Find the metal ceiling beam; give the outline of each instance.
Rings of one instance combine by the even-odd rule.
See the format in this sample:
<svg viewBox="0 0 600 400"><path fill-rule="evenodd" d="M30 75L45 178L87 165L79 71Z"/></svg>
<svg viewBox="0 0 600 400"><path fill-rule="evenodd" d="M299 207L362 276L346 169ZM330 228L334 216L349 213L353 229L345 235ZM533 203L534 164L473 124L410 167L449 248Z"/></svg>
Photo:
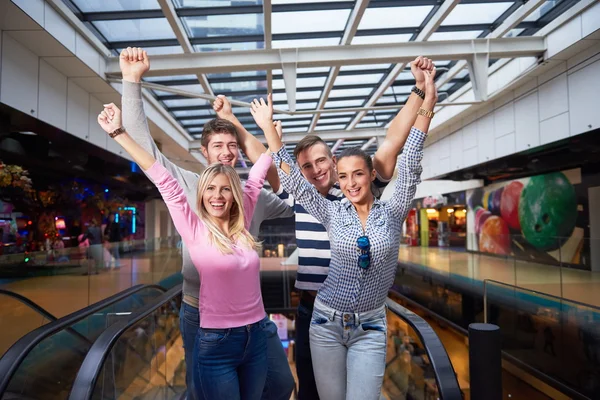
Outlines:
<svg viewBox="0 0 600 400"><path fill-rule="evenodd" d="M402 108L402 104L394 104L394 105L374 107L335 108L320 110L311 110L291 111L274 108L274 112L279 114L296 115L302 115L320 113L335 113L354 112L366 110L368 111L379 110L394 110ZM174 88L154 83L142 82L144 88L174 93L189 98L197 98L209 101L213 101L216 96L203 93L198 93ZM230 99L231 104L235 106L249 108L251 103ZM186 106L182 107L170 107L169 111L177 111L190 109L195 110L200 108L197 106ZM478 104L478 102L464 102L460 103L452 103L447 105L467 105ZM114 83L121 83L121 80L116 78L108 78L107 81ZM441 103L440 107L447 104Z"/></svg>
<svg viewBox="0 0 600 400"><path fill-rule="evenodd" d="M314 132L325 141L335 141L342 138L346 138L347 140L368 139L379 137L385 137L386 129L380 128L375 129L362 129L351 131L341 130L337 130ZM296 133L285 133L285 125L284 128L283 139L286 144L294 144L300 141L306 136L306 132ZM190 150L195 149L199 149L201 145L199 140L190 141ZM256 137L262 142L266 143L265 137L261 135Z"/></svg>
<svg viewBox="0 0 600 400"><path fill-rule="evenodd" d="M184 53L188 54L196 52L190 42L182 22L179 18L176 13L175 7L172 0L158 0L158 2L164 15L176 36L178 43L182 46ZM212 95L214 94L205 74L196 74L197 77L205 93Z"/></svg>
<svg viewBox="0 0 600 400"><path fill-rule="evenodd" d="M372 146L372 145L377 143L378 139L377 137L373 137L370 139L361 147L361 150L365 151L366 150Z"/></svg>
<svg viewBox="0 0 600 400"><path fill-rule="evenodd" d="M504 20L502 24L488 35L489 38L500 38L520 24L523 20L543 4L546 0L530 0L516 11ZM436 85L440 87L452 80L459 72L467 66L467 61L461 60L454 65L448 72L443 75L436 81Z"/></svg>
<svg viewBox="0 0 600 400"><path fill-rule="evenodd" d="M263 19L264 33L264 37L265 49L272 49L272 4L271 0L263 0ZM273 87L272 85L273 77L272 69L267 69L267 87L268 93L272 93Z"/></svg>
<svg viewBox="0 0 600 400"><path fill-rule="evenodd" d="M426 42L429 37L433 34L443 21L459 3L461 0L445 0L436 12L434 16L428 22L422 31L418 35L413 43L422 47L420 53L409 59L396 64L392 70L368 101L366 102L365 106L369 107L374 105L394 82L399 74L404 70L407 64L419 55L424 55L433 59L437 58L435 54L429 52L425 45L429 43L437 43L435 42ZM357 115L349 125L347 129L350 130L355 128L365 116L367 113L363 111ZM453 59L440 57L442 58L438 58L442 60ZM472 41L473 45L472 50L475 50L474 41Z"/></svg>
<svg viewBox="0 0 600 400"><path fill-rule="evenodd" d="M193 7L178 9L177 13L179 17L188 17L221 15L254 14L259 14L264 11L260 5L235 6L210 7ZM287 4L277 4L273 5L273 12L315 11L328 10L350 9L354 6L354 1L343 1L315 3L309 3L299 0L298 2ZM162 17L157 10L124 10L122 11L114 11L92 12L83 14L84 21L138 19L157 18ZM435 6L439 0L402 0L401 6ZM398 7L398 0L389 0L387 1L376 1L371 7L375 8L382 7ZM486 1L507 1L505 0L478 0L479 4Z"/></svg>
<svg viewBox="0 0 600 400"><path fill-rule="evenodd" d="M298 49L279 49L279 54L281 61L281 67L282 71L287 102L289 110L293 112L296 111L296 86L298 62Z"/></svg>
<svg viewBox="0 0 600 400"><path fill-rule="evenodd" d="M462 60L470 58L472 54L486 52L493 58L503 58L541 55L546 49L544 38L536 37L516 37L491 40L482 39L426 42L414 42L389 44L313 47L297 49L297 68L344 65L357 65L399 62L403 63L410 62L419 55L426 54L433 59L446 60ZM251 71L280 68L283 61L279 49L265 50L235 51L152 56L153 67L146 76L168 76L195 73L210 73L240 71ZM111 57L107 60L106 73L110 75L120 75L118 57Z"/></svg>
<svg viewBox="0 0 600 400"><path fill-rule="evenodd" d="M264 40L264 34L240 35L233 34L222 36L205 36L193 37L189 39L192 45L209 45L222 44L226 46L233 43L237 43L260 42ZM320 38L341 38L345 31L322 31L320 32L309 32L287 33L272 34L272 40L296 40ZM111 41L109 44L114 48L121 48L129 46L144 47L176 46L178 43L176 39L151 39L149 40L137 40ZM421 32L421 27L402 27L398 28L371 29L356 31L355 37L407 34L413 34L417 35ZM484 31L492 31L495 24L466 24L464 25L450 25L437 27L436 33L444 33L481 30ZM514 28L533 29L541 28L541 24L535 21L523 21Z"/></svg>
<svg viewBox="0 0 600 400"><path fill-rule="evenodd" d="M358 29L361 20L369 4L370 0L357 0L349 18L345 31L340 44L344 46L346 45L350 45ZM340 71L341 66L336 66L331 69L320 98L317 107L318 110L323 109L329 97L329 95L335 83L335 81ZM309 127L309 132L314 131L320 117L320 113L316 113Z"/></svg>
<svg viewBox="0 0 600 400"><path fill-rule="evenodd" d="M332 146L331 151L334 154L340 147L344 142L344 139L338 139L334 145Z"/></svg>

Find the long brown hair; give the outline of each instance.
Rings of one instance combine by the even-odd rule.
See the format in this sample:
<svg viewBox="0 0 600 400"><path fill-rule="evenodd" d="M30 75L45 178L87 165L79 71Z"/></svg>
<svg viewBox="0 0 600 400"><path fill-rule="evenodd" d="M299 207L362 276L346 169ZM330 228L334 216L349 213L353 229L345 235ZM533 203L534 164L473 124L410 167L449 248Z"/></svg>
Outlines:
<svg viewBox="0 0 600 400"><path fill-rule="evenodd" d="M236 244L240 245L249 249L256 249L256 242L252 236L245 227L245 223L243 205L243 193L239 176L231 166L215 163L206 168L201 175L198 186L198 194L197 207L199 215L209 232L209 240L224 254L233 254L232 247ZM215 177L220 174L224 174L229 179L234 199L230 212L229 221L229 236L224 233L207 211L202 200L203 194Z"/></svg>

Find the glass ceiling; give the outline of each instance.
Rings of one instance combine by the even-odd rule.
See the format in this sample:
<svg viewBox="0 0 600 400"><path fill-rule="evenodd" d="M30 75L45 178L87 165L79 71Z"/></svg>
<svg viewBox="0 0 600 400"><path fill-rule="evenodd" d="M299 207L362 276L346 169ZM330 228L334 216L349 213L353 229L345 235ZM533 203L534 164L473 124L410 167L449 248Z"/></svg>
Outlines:
<svg viewBox="0 0 600 400"><path fill-rule="evenodd" d="M203 52L331 46L340 45L356 2L349 0L271 0L271 38L265 38L265 18L262 0L171 0L186 35L196 52ZM151 55L183 53L183 49L157 0L62 0L115 55L126 46L144 47ZM304 68L297 71L297 110L315 110L321 100L325 110L364 107L394 68L392 64L342 66L326 98L322 98L330 71L330 67ZM353 45L363 45L414 41L442 4L437 0L371 0L349 41ZM523 4L523 0L462 0L441 23L428 40L471 39L488 35ZM269 85L266 71L213 73L206 76L213 93L247 102L266 95ZM164 91L151 92L192 137L199 138L204 123L215 116L209 102ZM569 0L554 0L546 2L505 36L530 36L578 2ZM381 97L371 99L377 106L404 104L414 83L408 67L397 76ZM315 123L315 131L344 130L354 121L357 112L322 113ZM199 93L203 92L196 75L146 78L147 81ZM378 110L369 112L355 127L359 129L385 127L398 110ZM276 114L283 121L285 132L307 132L313 121L313 114L291 116L283 114ZM284 110L288 109L282 70L273 70L271 83L273 88L275 107ZM449 96L470 81L466 68L439 89ZM235 107L236 114L251 133L260 134L247 108ZM452 68L454 62L436 60L438 67Z"/></svg>

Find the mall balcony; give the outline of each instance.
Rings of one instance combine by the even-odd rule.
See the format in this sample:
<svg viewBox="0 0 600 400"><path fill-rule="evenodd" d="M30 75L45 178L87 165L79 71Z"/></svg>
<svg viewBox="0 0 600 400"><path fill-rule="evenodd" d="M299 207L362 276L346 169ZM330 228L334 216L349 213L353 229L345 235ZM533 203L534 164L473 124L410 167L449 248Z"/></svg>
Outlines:
<svg viewBox="0 0 600 400"><path fill-rule="evenodd" d="M216 116L211 102L220 94L227 96L240 123L264 144L265 138L248 109L251 101L273 92L275 118L282 120L285 146L290 153L307 134L319 135L335 155L354 146L373 156L384 141L393 120L414 93L410 63L419 55L431 57L438 70L435 80L439 98L423 150L421 181L404 224L395 279L387 297L388 347L382 399L599 399L600 387L600 115L596 93L600 93L600 0L358 0L354 1L290 0L247 0L214 2L199 0L96 1L92 0L0 0L0 399L182 399L186 397L184 356L178 320L182 286L180 238L159 193L130 156L98 126L97 116L107 102L121 106L123 87L117 57L128 46L143 47L151 57L151 69L141 82L143 107L153 143L171 164L200 175L207 165L200 140L204 124ZM289 218L263 222L260 229L261 289L266 311L275 323L295 375L295 324L299 295L295 285L298 263L295 221ZM103 237L109 224L119 225L120 237L91 244L89 237ZM241 151L235 169L244 179L254 163ZM381 199L388 200L396 180L394 175ZM480 337L496 340L481 348Z"/></svg>

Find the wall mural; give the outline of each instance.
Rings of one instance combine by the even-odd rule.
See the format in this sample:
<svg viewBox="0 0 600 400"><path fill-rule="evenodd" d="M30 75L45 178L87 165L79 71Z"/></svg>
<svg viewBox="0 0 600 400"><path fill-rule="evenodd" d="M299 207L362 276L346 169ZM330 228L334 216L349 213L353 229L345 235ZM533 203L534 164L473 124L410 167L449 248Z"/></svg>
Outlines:
<svg viewBox="0 0 600 400"><path fill-rule="evenodd" d="M500 255L510 255L535 261L555 263L562 260L563 263L579 264L583 244L584 228L576 226L579 209L574 185L581 184L581 169L575 169L493 184L485 187L467 191L467 229L468 235L467 250Z"/></svg>

